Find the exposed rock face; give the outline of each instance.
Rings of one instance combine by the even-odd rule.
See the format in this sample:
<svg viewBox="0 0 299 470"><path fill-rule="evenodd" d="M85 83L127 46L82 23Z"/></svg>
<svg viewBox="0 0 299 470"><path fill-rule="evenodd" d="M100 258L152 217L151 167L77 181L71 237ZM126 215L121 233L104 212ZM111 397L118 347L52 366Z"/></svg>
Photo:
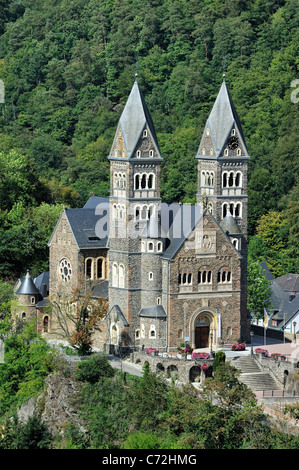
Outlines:
<svg viewBox="0 0 299 470"><path fill-rule="evenodd" d="M79 419L77 409L75 402L79 395L81 384L72 377L67 377L62 373L55 373L48 376L45 382L45 390L37 399L31 398L18 411L19 420L25 423L35 412L41 414L41 418L52 434L58 433L63 434L68 423L72 423L79 427L81 431L86 432Z"/></svg>
<svg viewBox="0 0 299 470"><path fill-rule="evenodd" d="M78 396L81 387L79 383L73 379L64 377L62 374L55 374L47 377L45 391L43 395L39 397L37 404L39 408L42 408L41 419L47 426L52 433L58 432L63 433L64 429L67 423L71 422L78 426L83 432L84 430L79 420L77 410L74 402Z"/></svg>

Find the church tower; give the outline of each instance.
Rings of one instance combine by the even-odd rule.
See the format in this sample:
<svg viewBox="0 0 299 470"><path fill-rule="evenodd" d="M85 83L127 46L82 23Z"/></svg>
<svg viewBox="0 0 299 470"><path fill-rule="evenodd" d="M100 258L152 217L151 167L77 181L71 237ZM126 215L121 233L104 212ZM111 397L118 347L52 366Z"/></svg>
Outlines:
<svg viewBox="0 0 299 470"><path fill-rule="evenodd" d="M219 223L229 214L234 218L244 236L247 236L247 210L248 204L247 189L248 153L240 121L224 79L209 117L206 123L196 158L198 159L198 186L197 203L202 204L209 210Z"/></svg>
<svg viewBox="0 0 299 470"><path fill-rule="evenodd" d="M211 112L206 122L203 134L196 157L198 161L198 185L197 204L201 205L211 213L241 256L240 275L240 321L241 329L244 338L249 338L249 323L247 317L247 222L248 206L247 185L248 163L249 157L240 121L236 110L224 79Z"/></svg>
<svg viewBox="0 0 299 470"><path fill-rule="evenodd" d="M110 207L109 266L109 309L116 309L121 306L121 310L128 323L131 335L133 326L139 323L138 315L146 297L147 306L152 304L159 294L152 286L156 285L160 264L149 258L161 251L161 246L154 240L144 240L144 234L152 217L159 221L161 208L160 187L160 166L162 160L153 123L138 82L136 78L118 124L109 156L110 166L110 194L109 203ZM147 296L141 296L142 280L147 280ZM149 257L144 258L148 251ZM151 279L156 281L151 283Z"/></svg>

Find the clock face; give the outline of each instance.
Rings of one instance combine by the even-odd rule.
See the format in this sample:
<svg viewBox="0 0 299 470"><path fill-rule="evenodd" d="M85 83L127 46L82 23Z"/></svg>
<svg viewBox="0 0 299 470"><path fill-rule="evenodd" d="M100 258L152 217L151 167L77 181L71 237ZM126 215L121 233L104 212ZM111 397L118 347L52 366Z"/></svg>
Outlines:
<svg viewBox="0 0 299 470"><path fill-rule="evenodd" d="M228 143L228 147L231 149L235 149L239 146L239 142L237 137L233 136L229 138Z"/></svg>
<svg viewBox="0 0 299 470"><path fill-rule="evenodd" d="M61 278L64 282L68 282L71 278L72 272L72 268L70 263L68 259L66 258L65 258L61 260L59 266L59 272L61 276Z"/></svg>

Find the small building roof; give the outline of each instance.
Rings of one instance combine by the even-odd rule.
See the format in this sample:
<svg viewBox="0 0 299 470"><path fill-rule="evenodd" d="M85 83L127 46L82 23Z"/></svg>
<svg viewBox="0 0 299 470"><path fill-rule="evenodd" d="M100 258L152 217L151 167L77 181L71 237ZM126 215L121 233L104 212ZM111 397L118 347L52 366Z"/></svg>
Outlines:
<svg viewBox="0 0 299 470"><path fill-rule="evenodd" d="M229 235L237 235L242 233L242 232L235 219L229 211L228 214L223 218L219 224L223 231L226 233L228 232Z"/></svg>
<svg viewBox="0 0 299 470"><path fill-rule="evenodd" d="M18 295L37 295L39 294L39 290L38 289L34 283L31 277L30 278L29 270L27 270L27 273L25 278L21 284L16 293Z"/></svg>
<svg viewBox="0 0 299 470"><path fill-rule="evenodd" d="M283 276L281 276L275 279L275 281L284 291L289 292L299 292L299 274L290 273Z"/></svg>
<svg viewBox="0 0 299 470"><path fill-rule="evenodd" d="M162 305L154 305L156 306L151 306L140 310L139 315L140 317L155 318L166 318L166 313Z"/></svg>

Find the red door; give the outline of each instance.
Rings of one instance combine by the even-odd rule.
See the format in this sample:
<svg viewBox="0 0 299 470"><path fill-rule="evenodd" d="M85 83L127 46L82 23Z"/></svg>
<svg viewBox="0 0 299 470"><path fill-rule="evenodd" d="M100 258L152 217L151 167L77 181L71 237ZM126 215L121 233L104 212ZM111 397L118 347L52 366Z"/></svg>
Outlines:
<svg viewBox="0 0 299 470"><path fill-rule="evenodd" d="M209 345L209 326L199 326L201 327L196 327L195 332L195 342L196 348L207 348Z"/></svg>

